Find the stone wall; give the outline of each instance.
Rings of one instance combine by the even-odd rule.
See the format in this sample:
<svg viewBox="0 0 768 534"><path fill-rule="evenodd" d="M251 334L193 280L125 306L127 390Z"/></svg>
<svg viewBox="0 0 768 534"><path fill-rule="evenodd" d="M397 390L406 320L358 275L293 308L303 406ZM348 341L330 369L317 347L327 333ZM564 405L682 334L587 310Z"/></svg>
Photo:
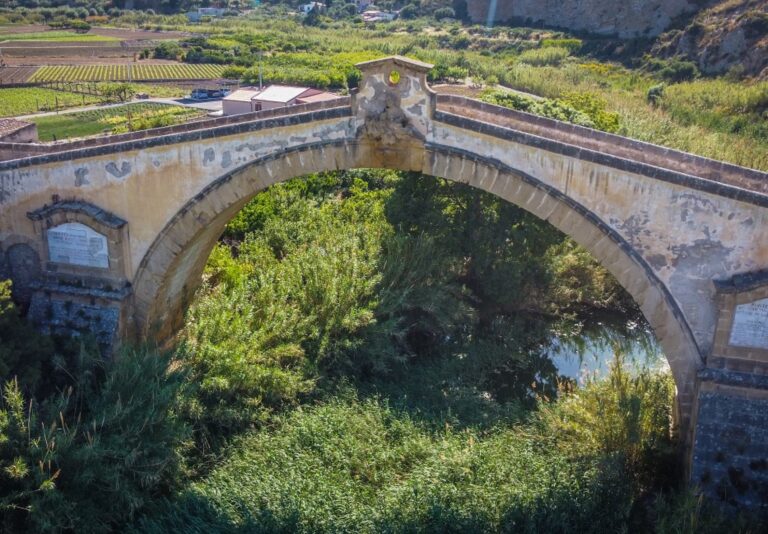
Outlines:
<svg viewBox="0 0 768 534"><path fill-rule="evenodd" d="M493 22L510 22L518 24L535 24L606 35L616 35L623 38L638 37L652 37L658 35L668 28L673 20L680 15L695 12L698 8L694 1L683 0L466 0L468 17L474 22L487 23L489 19L489 9L496 8L490 19Z"/></svg>
<svg viewBox="0 0 768 534"><path fill-rule="evenodd" d="M756 381L754 375L744 375L750 378L749 388L734 387L721 384L725 381L732 381L736 373L729 373L725 376L704 376L698 402L695 438L693 446L691 468L691 482L712 497L729 504L765 509L768 505L768 388L768 381L764 376Z"/></svg>

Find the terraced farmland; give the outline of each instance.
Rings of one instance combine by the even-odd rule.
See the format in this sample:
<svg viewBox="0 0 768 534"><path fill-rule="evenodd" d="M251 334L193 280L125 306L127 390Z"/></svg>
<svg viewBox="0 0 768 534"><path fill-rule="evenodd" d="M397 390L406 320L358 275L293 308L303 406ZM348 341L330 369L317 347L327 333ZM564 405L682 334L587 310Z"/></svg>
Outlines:
<svg viewBox="0 0 768 534"><path fill-rule="evenodd" d="M174 64L150 65L131 65L133 79L140 80L173 79L211 79L220 77L224 67L220 65L206 64Z"/></svg>
<svg viewBox="0 0 768 534"><path fill-rule="evenodd" d="M40 67L29 79L30 82L68 82L125 81L140 80L144 81L163 80L177 80L212 79L220 77L224 67L219 65L203 64L125 64L121 65L64 65Z"/></svg>
<svg viewBox="0 0 768 534"><path fill-rule="evenodd" d="M63 82L76 81L113 81L126 80L130 79L127 65L60 65L56 66L48 66L40 67L36 73L30 77L29 82L55 82L59 81Z"/></svg>
<svg viewBox="0 0 768 534"><path fill-rule="evenodd" d="M21 66L23 67L8 66L10 67L6 67L0 68L0 84L23 83L27 81L36 71L38 67Z"/></svg>

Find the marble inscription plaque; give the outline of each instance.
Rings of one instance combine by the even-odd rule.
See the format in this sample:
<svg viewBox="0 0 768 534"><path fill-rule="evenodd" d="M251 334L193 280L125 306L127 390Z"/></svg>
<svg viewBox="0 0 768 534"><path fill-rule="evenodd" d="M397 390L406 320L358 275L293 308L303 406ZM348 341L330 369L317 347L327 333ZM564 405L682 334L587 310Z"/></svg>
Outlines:
<svg viewBox="0 0 768 534"><path fill-rule="evenodd" d="M65 223L49 229L47 233L49 260L53 262L82 266L109 269L107 237L80 223Z"/></svg>
<svg viewBox="0 0 768 534"><path fill-rule="evenodd" d="M757 300L757 301L736 306L733 323L731 330L729 343L731 346L768 349L768 299Z"/></svg>

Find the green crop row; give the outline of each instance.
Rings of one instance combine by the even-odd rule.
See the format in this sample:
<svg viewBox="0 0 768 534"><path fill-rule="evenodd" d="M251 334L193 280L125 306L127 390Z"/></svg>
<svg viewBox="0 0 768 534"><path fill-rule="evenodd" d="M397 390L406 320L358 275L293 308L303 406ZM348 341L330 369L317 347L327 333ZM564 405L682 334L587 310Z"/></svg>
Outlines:
<svg viewBox="0 0 768 534"><path fill-rule="evenodd" d="M138 65L132 66L132 73L133 79L142 80L165 79L197 79L216 78L220 77L224 67L219 65L205 64L164 64L162 65Z"/></svg>
<svg viewBox="0 0 768 534"><path fill-rule="evenodd" d="M204 79L220 77L224 67L218 65L200 64L164 64L160 65L70 65L46 66L39 68L30 79L31 82L64 82L87 81L113 81L138 80L187 79Z"/></svg>

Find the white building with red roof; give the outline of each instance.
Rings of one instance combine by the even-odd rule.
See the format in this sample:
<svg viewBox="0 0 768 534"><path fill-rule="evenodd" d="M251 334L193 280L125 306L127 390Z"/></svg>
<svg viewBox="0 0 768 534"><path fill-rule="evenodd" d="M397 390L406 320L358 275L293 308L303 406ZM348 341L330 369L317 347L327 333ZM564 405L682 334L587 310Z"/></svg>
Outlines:
<svg viewBox="0 0 768 534"><path fill-rule="evenodd" d="M332 93L313 88L277 85L271 85L261 90L255 87L244 87L234 91L225 97L222 101L223 115L234 115L295 105L334 99L340 97Z"/></svg>

